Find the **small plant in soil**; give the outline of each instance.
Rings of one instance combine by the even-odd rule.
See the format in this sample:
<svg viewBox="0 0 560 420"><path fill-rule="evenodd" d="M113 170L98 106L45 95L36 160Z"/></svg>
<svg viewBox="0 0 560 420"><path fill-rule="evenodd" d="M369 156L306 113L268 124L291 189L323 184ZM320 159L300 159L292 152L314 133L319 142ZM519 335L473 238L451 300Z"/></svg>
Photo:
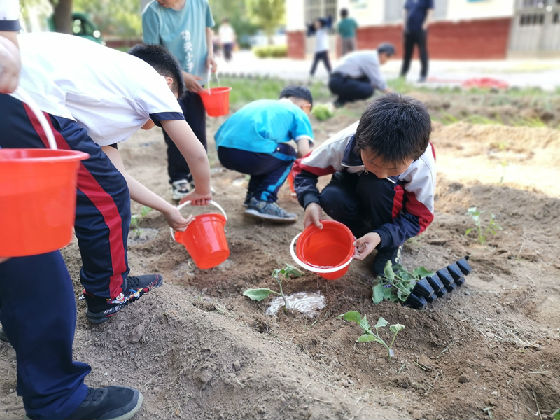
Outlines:
<svg viewBox="0 0 560 420"><path fill-rule="evenodd" d="M283 279L286 280L292 278L296 278L301 276L304 274L302 272L292 265L286 264L283 268L279 269L274 269L272 273L273 278L275 279L279 286L279 292L268 288L254 288L248 289L243 292L243 295L248 297L252 300L257 301L261 301L265 299L271 295L269 294L274 294L282 297L284 301L284 309L288 308L287 307L287 301L283 291L282 283Z"/></svg>
<svg viewBox="0 0 560 420"><path fill-rule="evenodd" d="M354 322L363 329L363 334L355 341L361 343L376 342L384 346L387 351L389 360L394 356L393 345L397 335L401 330L405 329L405 326L401 324L393 324L388 327L392 335L389 345L380 335L379 330L390 324L383 317L379 317L378 322L373 326L374 332L367 319L366 314L362 317L359 311L349 311L338 316L346 321Z"/></svg>
<svg viewBox="0 0 560 420"><path fill-rule="evenodd" d="M423 267L415 268L411 273L399 264L393 264L389 259L384 269L384 275L379 277L376 284L373 287L373 294L372 299L375 304L379 303L385 300L395 302L405 302L411 293L415 286L417 281L426 276L434 274Z"/></svg>
<svg viewBox="0 0 560 420"><path fill-rule="evenodd" d="M473 222L475 226L467 229L465 232L465 235L469 235L473 231L476 233L478 242L482 245L486 243L489 236L494 235L503 228L495 221L495 216L492 212L488 221L484 222L481 216L485 212L476 208L478 207L470 207L467 211L467 215L471 216Z"/></svg>
<svg viewBox="0 0 560 420"><path fill-rule="evenodd" d="M130 228L134 230L135 232L139 227L140 221L147 216L150 211L152 210L150 207L146 206L142 206L142 207L139 214L133 214L131 217Z"/></svg>

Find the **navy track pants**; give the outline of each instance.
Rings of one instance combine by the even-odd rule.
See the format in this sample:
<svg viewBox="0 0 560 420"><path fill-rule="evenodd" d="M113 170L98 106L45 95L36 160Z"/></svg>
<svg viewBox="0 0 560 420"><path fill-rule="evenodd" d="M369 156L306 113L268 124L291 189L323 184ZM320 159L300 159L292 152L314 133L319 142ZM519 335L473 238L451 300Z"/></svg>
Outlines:
<svg viewBox="0 0 560 420"><path fill-rule="evenodd" d="M60 253L56 252L26 257L12 258L0 264L0 319L3 328L16 353L17 361L17 392L23 399L24 406L28 416L35 419L56 419L68 417L81 404L87 393L87 388L82 379L92 370L87 364L76 362L72 360L72 349L76 320L76 305L72 283Z"/></svg>
<svg viewBox="0 0 560 420"><path fill-rule="evenodd" d="M86 130L73 120L45 114L54 132L58 148L77 150L88 153L90 158L81 162L78 175L75 229L83 264L80 274L80 279L87 292L100 297L115 298L120 294L129 271L126 251L130 220L130 198L126 181L102 150L88 135ZM13 148L42 148L47 146L47 139L37 119L27 106L20 101L8 95L0 95L0 147Z"/></svg>

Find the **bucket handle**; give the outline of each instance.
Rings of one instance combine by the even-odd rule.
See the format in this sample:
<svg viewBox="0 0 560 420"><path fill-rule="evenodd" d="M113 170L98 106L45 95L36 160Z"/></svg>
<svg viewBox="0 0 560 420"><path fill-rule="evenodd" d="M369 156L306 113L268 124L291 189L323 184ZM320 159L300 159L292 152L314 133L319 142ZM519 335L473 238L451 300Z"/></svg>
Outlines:
<svg viewBox="0 0 560 420"><path fill-rule="evenodd" d="M37 118L41 126L47 137L49 145L51 149L56 150L57 148L56 142L52 130L45 117L43 113L35 102L29 94L19 86L16 91L16 92L21 98L24 103L26 103Z"/></svg>
<svg viewBox="0 0 560 420"><path fill-rule="evenodd" d="M224 209L216 202L212 200L207 203L218 208L223 215L227 222L227 215ZM187 201L177 206L178 211L179 210L180 210L185 206L191 203L191 201ZM170 227L171 236L173 240L175 240L174 233L174 229Z"/></svg>
<svg viewBox="0 0 560 420"><path fill-rule="evenodd" d="M335 272L344 268L349 265L352 260L353 260L353 256L350 257L348 261L338 266L329 268L322 268L309 265L300 260L297 256L294 250L294 246L301 233L300 231L292 240L290 246L290 253L294 261L301 267L313 272L318 273L330 273Z"/></svg>

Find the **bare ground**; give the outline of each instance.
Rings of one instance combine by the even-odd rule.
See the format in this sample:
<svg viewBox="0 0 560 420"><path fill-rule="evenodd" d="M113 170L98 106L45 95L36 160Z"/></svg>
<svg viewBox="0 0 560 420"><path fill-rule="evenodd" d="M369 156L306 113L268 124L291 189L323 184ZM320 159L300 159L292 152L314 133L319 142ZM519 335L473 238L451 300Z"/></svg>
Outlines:
<svg viewBox="0 0 560 420"><path fill-rule="evenodd" d="M88 385L123 384L139 388L146 399L137 419L400 419L543 419L560 406L560 226L560 132L556 129L479 125L461 122L449 125L434 124L432 139L437 151L438 177L435 221L424 234L405 243L403 262L409 269L422 265L435 271L468 254L473 269L464 286L420 311L392 303L372 304L371 279L365 262L353 261L347 274L337 281L327 281L308 271L304 276L284 283L286 293L319 291L325 296L326 306L315 319L288 312L274 317L265 315L267 300L256 304L241 295L249 287L276 287L271 271L291 262L288 250L289 241L302 229L302 224L281 226L257 223L243 216L242 203L246 188L245 176L220 168L212 143L209 148L216 199L228 212L227 237L232 256L220 266L209 270L198 270L183 247L171 240L163 218L153 210L130 235L129 260L132 274L160 271L166 284L125 309L103 326L90 326L85 319L85 304L78 301L78 322L75 340L75 359L90 363L94 369L87 379ZM142 182L169 199L164 146L159 131L139 133L121 147L128 168ZM373 321L380 316L407 327L397 338L394 358L389 360L382 347L374 343L354 343L360 332L357 326L337 319L338 314L356 309ZM15 354L9 345L0 342L0 419L24 417L21 400L16 395ZM474 222L465 212L473 205L482 210L485 223L492 212L502 229L482 246L473 235L463 234ZM319 141L348 124L365 104L360 102L326 122L312 121ZM75 242L63 250L72 278L77 279L81 260ZM303 211L285 188L278 203L301 216ZM418 97L426 102L433 113L444 100L424 94ZM208 119L208 133L211 138L223 119ZM512 113L540 113L522 108ZM82 290L75 279L76 294Z"/></svg>

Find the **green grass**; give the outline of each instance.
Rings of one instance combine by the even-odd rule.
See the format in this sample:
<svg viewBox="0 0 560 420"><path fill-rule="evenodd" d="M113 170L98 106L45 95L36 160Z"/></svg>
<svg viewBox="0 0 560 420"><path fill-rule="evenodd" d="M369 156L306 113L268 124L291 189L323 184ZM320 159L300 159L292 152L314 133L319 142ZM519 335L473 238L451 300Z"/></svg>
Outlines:
<svg viewBox="0 0 560 420"><path fill-rule="evenodd" d="M511 106L519 110L530 108L555 114L560 106L560 87L553 93L544 91L539 88L512 88L505 90L493 90L485 88L474 88L467 90L456 87L430 87L413 85L400 78L388 80L389 87L395 91L404 94L414 94L414 92L421 92L441 97L453 104L465 104L488 109L503 106ZM289 82L277 79L263 77L247 78L224 77L219 79L219 85L233 87L230 96L230 105L233 112L249 102L259 99L276 99L281 91ZM465 115L464 110L460 107L455 110L453 106L445 111L430 110L433 119L447 125L462 121L473 124L490 125L503 125L537 127L558 127L557 118L547 124L539 118L527 118L519 117L514 119L510 116L502 115L495 111L477 114ZM320 82L316 82L306 86L311 90L315 104L331 102L332 97L326 85ZM339 115L347 115L357 119L361 116L361 110L349 107L343 107L334 112Z"/></svg>

